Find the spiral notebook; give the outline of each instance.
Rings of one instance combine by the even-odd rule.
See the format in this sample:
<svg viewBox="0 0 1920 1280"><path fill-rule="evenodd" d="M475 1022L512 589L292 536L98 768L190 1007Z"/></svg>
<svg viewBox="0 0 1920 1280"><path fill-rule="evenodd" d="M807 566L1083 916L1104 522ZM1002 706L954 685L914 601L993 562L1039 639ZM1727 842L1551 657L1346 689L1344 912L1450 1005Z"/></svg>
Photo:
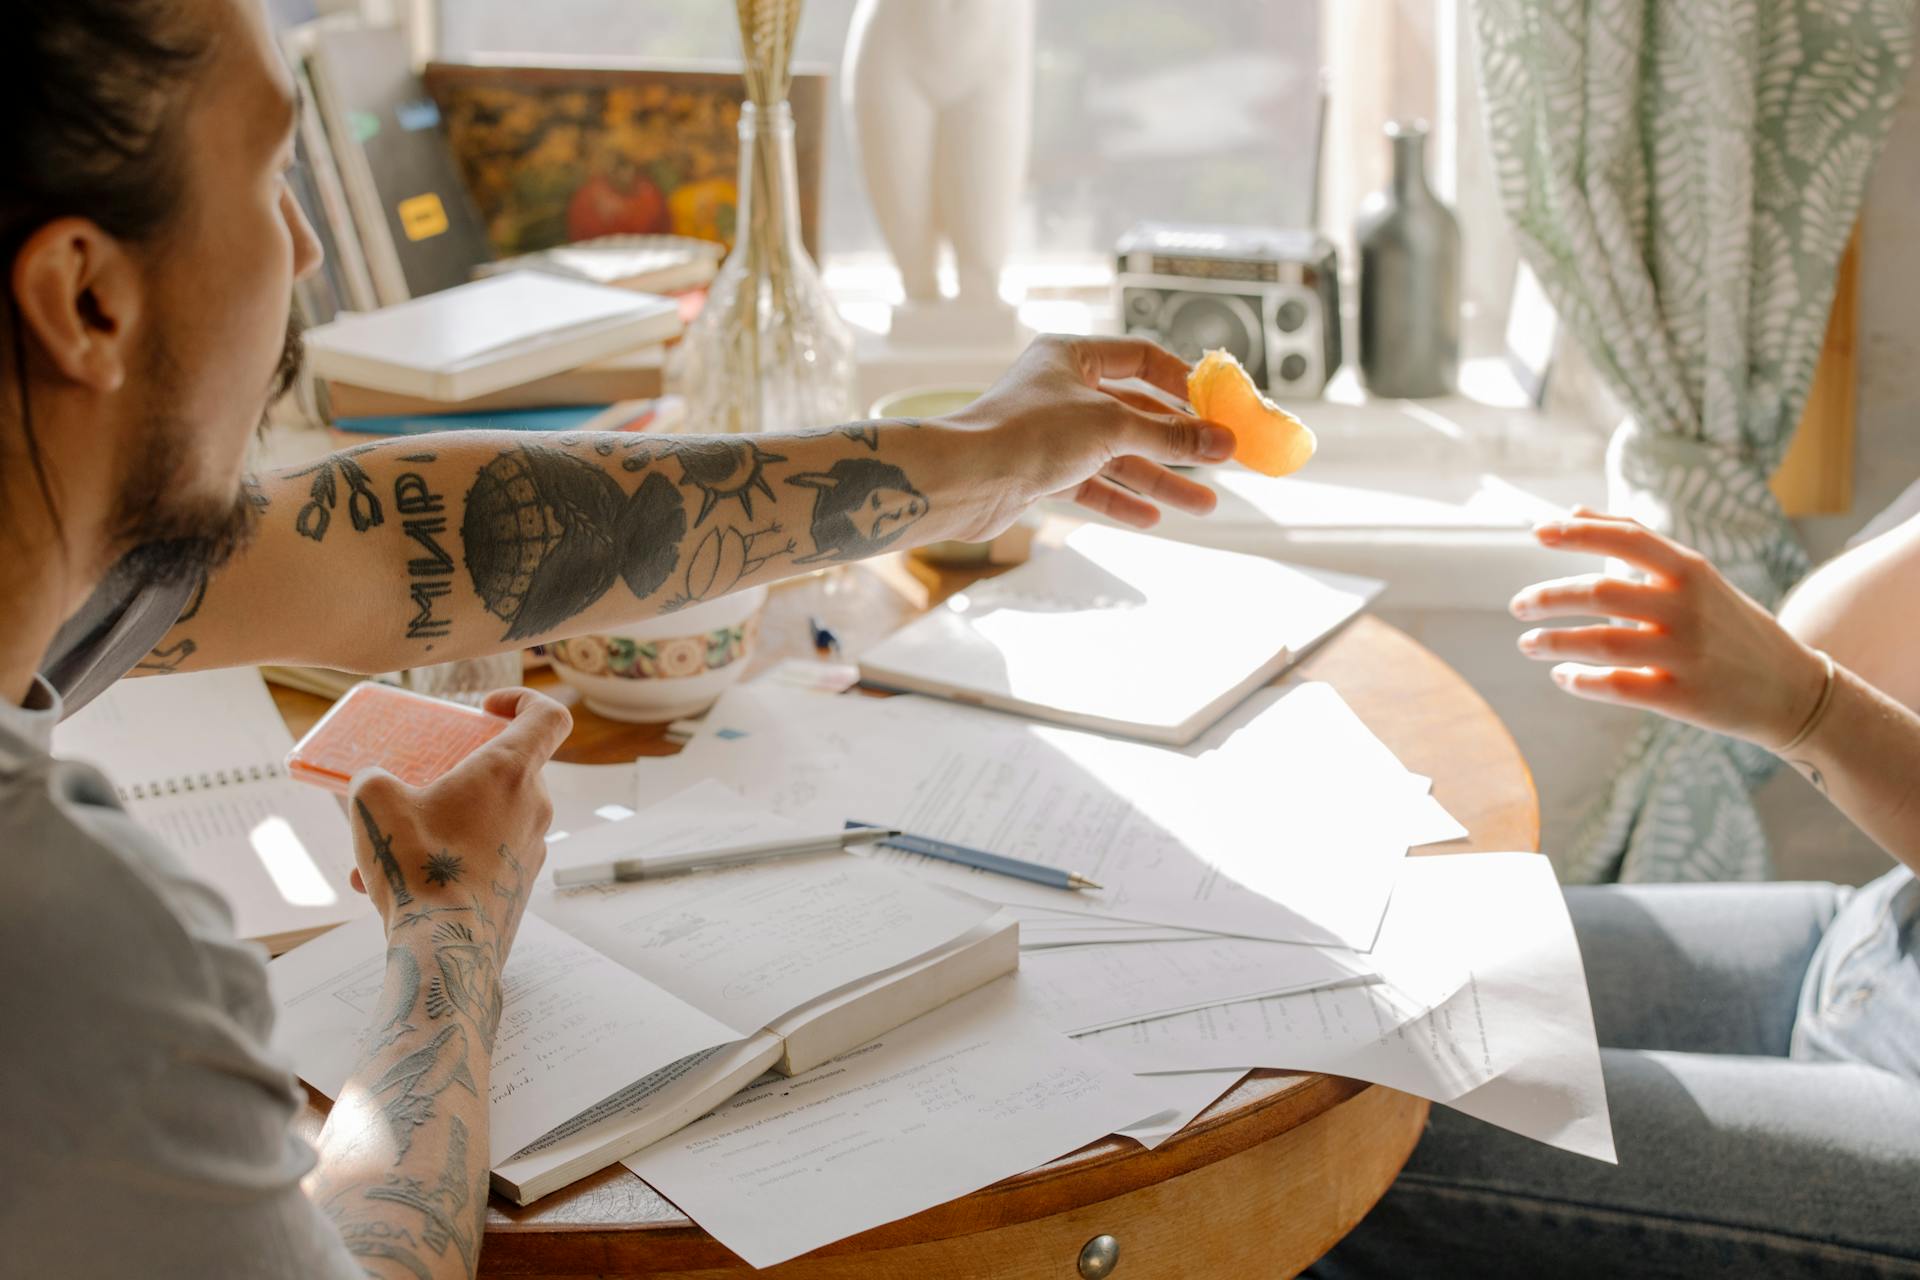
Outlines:
<svg viewBox="0 0 1920 1280"><path fill-rule="evenodd" d="M293 741L257 669L236 669L121 681L59 726L54 735L55 755L93 764L107 774L126 810L171 848L191 874L217 889L233 909L236 933L279 953L366 910L363 898L351 890L352 844L344 813L334 797L288 779L282 763Z"/></svg>

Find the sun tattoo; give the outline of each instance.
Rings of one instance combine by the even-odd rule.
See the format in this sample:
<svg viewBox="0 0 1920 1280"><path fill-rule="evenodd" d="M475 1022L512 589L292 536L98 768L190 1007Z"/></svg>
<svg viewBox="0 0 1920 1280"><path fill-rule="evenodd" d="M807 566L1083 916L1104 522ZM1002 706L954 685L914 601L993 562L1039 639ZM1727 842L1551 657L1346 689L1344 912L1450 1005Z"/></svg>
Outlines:
<svg viewBox="0 0 1920 1280"><path fill-rule="evenodd" d="M772 501L775 495L764 475L767 464L787 461L784 456L773 454L746 440L701 440L668 444L668 449L682 466L682 485L697 487L702 493L701 505L692 526L698 528L722 500L737 500L747 520L753 518L753 495L756 490Z"/></svg>
<svg viewBox="0 0 1920 1280"><path fill-rule="evenodd" d="M423 866L427 883L435 885L447 885L460 879L462 868L462 858L444 851L429 856Z"/></svg>

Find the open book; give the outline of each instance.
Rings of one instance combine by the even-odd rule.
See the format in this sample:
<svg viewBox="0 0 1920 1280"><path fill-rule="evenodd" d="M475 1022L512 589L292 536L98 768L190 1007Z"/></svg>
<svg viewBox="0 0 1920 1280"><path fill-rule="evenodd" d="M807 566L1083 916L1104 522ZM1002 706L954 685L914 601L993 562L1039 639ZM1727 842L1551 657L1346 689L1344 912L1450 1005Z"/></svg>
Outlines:
<svg viewBox="0 0 1920 1280"><path fill-rule="evenodd" d="M989 904L918 882L897 868L850 854L830 853L633 883L556 890L543 875L502 976L504 1010L492 1055L490 1158L497 1190L525 1204L675 1131L768 1070L804 1071L1015 969L1018 962L1018 923ZM336 1097L366 1043L388 1017L380 1002L387 947L378 921L368 916L275 960L268 973L280 1012L275 1037L304 1080ZM603 860L611 848L663 853L795 834L780 819L747 811L736 794L709 783L621 823L576 833L553 850L575 862Z"/></svg>
<svg viewBox="0 0 1920 1280"><path fill-rule="evenodd" d="M927 694L1067 725L1178 746L1185 745L1363 608L1383 586L1378 581L1291 566L1264 558L1202 547L1088 524L1011 572L969 588L861 655L860 670L864 682L900 691Z"/></svg>
<svg viewBox="0 0 1920 1280"><path fill-rule="evenodd" d="M349 887L354 848L344 814L335 798L287 779L282 763L293 741L257 669L241 668L120 681L55 729L54 754L93 763L107 774L127 811L173 848L189 872L218 889L232 907L237 935L279 952L364 911L364 899Z"/></svg>

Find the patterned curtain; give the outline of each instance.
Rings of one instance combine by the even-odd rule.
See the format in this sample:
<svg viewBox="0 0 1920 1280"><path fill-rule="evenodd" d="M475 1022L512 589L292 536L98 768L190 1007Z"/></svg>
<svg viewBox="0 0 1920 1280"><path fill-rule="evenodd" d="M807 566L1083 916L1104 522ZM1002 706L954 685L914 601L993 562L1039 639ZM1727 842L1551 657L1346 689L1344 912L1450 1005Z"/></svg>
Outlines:
<svg viewBox="0 0 1920 1280"><path fill-rule="evenodd" d="M1805 556L1768 485L1802 411L1828 320L1836 271L1910 63L1912 0L1475 0L1474 16L1486 121L1503 201L1529 265L1630 414L1608 450L1611 505L1701 550L1747 592L1771 608L1807 568ZM1563 867L1570 881L1764 879L1770 868L1766 839L1746 791L1772 767L1767 754L1712 734L1649 718Z"/></svg>

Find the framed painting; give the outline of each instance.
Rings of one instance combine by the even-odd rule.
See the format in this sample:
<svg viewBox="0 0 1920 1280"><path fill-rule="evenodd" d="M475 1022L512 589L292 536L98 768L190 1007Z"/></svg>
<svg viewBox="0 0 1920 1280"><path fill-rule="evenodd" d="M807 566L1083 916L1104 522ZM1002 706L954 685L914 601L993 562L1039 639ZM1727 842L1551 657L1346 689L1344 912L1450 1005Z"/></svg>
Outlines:
<svg viewBox="0 0 1920 1280"><path fill-rule="evenodd" d="M485 225L494 252L504 257L604 235L672 233L731 244L737 200L737 123L746 92L738 69L727 65L484 61L428 63L423 77L442 114L455 157ZM802 236L817 261L828 78L821 70L796 68L791 91Z"/></svg>

